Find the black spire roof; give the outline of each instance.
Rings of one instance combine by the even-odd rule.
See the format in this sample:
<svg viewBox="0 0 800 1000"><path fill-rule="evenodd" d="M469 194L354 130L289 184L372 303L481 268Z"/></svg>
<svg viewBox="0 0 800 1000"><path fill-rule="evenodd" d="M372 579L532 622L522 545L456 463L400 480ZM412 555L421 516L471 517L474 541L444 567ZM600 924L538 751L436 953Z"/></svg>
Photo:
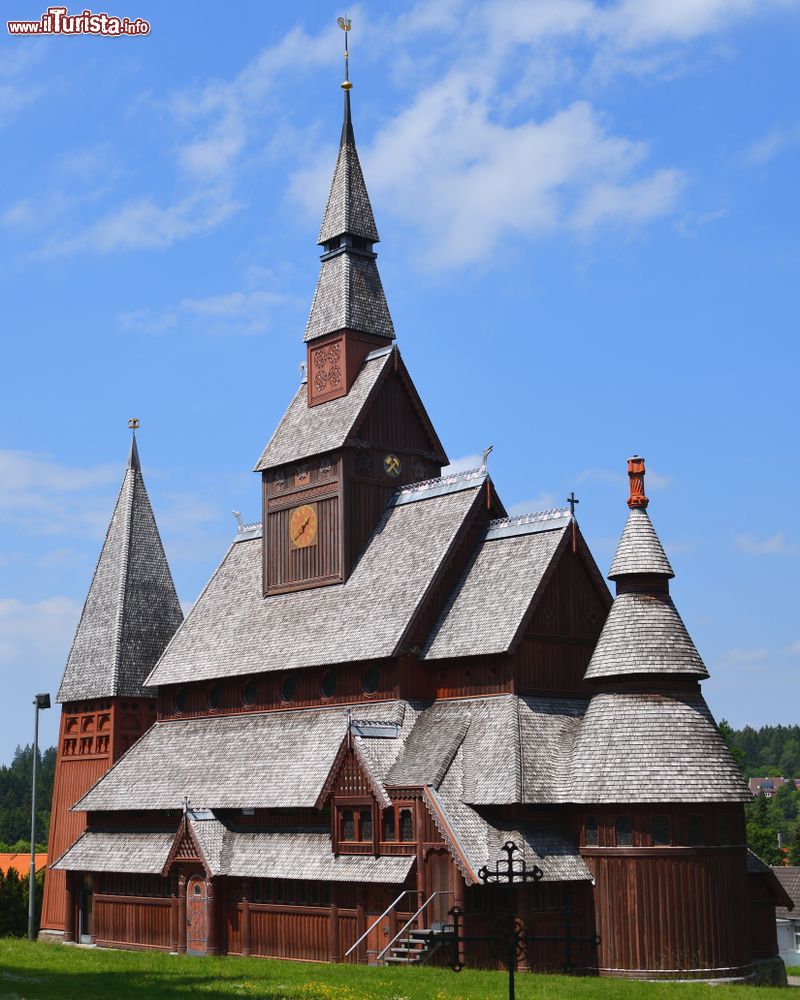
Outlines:
<svg viewBox="0 0 800 1000"><path fill-rule="evenodd" d="M59 702L118 696L140 696L145 679L183 619L182 613L142 475L135 434L132 439L128 463L108 530L68 659L58 695Z"/></svg>
<svg viewBox="0 0 800 1000"><path fill-rule="evenodd" d="M350 108L350 90L347 86L344 96L344 113L339 152L318 241L324 250L321 269L305 333L305 342L344 329L368 333L391 341L396 336L377 268L373 246L379 238L356 147Z"/></svg>

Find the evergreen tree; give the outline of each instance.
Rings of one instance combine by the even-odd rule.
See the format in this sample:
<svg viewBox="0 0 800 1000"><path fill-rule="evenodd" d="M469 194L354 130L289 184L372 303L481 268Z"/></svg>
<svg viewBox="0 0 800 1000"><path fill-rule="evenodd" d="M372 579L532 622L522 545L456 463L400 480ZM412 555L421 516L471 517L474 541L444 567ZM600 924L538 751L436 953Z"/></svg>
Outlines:
<svg viewBox="0 0 800 1000"><path fill-rule="evenodd" d="M770 824L769 802L765 795L760 794L754 797L753 803L748 803L745 810L747 822L746 827L748 846L768 865L782 865L782 856L778 846L778 830Z"/></svg>
<svg viewBox="0 0 800 1000"><path fill-rule="evenodd" d="M788 856L789 864L795 866L800 866L800 822L795 826L793 838L789 846L789 854Z"/></svg>

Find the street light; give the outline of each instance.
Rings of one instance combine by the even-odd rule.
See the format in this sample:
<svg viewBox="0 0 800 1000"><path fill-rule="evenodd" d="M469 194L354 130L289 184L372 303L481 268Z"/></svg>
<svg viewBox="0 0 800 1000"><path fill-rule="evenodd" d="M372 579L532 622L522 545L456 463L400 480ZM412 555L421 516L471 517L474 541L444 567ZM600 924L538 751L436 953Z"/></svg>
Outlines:
<svg viewBox="0 0 800 1000"><path fill-rule="evenodd" d="M35 720L32 769L31 841L30 850L29 904L28 923L28 936L30 940L34 940L35 934L35 839L36 827L36 802L38 746L39 710L50 709L51 702L49 693L40 693L35 696L33 703L35 707Z"/></svg>

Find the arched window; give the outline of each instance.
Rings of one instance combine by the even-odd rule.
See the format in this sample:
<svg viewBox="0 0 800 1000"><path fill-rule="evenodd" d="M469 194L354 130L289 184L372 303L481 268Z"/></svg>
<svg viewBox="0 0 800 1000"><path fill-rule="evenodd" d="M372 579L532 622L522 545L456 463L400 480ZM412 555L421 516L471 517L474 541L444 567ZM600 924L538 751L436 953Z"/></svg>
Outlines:
<svg viewBox="0 0 800 1000"><path fill-rule="evenodd" d="M222 700L222 691L221 687L217 682L209 688L207 695L207 704L210 709L215 710L219 708Z"/></svg>
<svg viewBox="0 0 800 1000"><path fill-rule="evenodd" d="M188 700L186 689L180 688L176 694L174 700L175 712L182 713L186 711Z"/></svg>
<svg viewBox="0 0 800 1000"><path fill-rule="evenodd" d="M399 816L400 836L400 840L404 842L414 841L413 817L411 809L402 809Z"/></svg>
<svg viewBox="0 0 800 1000"><path fill-rule="evenodd" d="M292 702L294 700L296 692L296 680L294 676L290 674L285 677L280 688L280 695L283 702L288 703Z"/></svg>
<svg viewBox="0 0 800 1000"><path fill-rule="evenodd" d="M336 692L337 684L337 675L334 670L330 670L325 673L322 679L320 687L323 697L328 698L332 698Z"/></svg>
<svg viewBox="0 0 800 1000"><path fill-rule="evenodd" d="M393 808L390 808L384 812L384 841L394 841L396 836L395 819L395 813Z"/></svg>
<svg viewBox="0 0 800 1000"><path fill-rule="evenodd" d="M705 844L705 824L702 816L696 815L689 816L688 829L688 846L700 846Z"/></svg>
<svg viewBox="0 0 800 1000"><path fill-rule="evenodd" d="M653 846L664 846L670 844L670 823L668 817L664 815L655 815L652 820L652 840Z"/></svg>
<svg viewBox="0 0 800 1000"><path fill-rule="evenodd" d="M599 841L598 834L598 823L596 817L588 817L585 822L585 828L584 841L586 846L598 846Z"/></svg>
<svg viewBox="0 0 800 1000"><path fill-rule="evenodd" d="M615 827L615 842L617 847L627 847L632 846L632 824L631 817L627 816L620 816L616 818Z"/></svg>
<svg viewBox="0 0 800 1000"><path fill-rule="evenodd" d="M362 674L361 682L364 693L369 694L373 694L379 689L381 677L379 668L373 665Z"/></svg>
<svg viewBox="0 0 800 1000"><path fill-rule="evenodd" d="M249 680L244 686L242 690L242 701L245 707L252 707L256 702L258 695L258 686L255 680Z"/></svg>

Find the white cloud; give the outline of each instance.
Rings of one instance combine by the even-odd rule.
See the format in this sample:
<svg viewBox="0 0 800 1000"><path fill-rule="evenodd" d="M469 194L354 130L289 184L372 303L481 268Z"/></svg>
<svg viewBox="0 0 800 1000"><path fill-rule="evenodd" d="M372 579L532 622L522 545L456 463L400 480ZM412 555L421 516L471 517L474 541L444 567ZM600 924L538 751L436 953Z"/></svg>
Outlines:
<svg viewBox="0 0 800 1000"><path fill-rule="evenodd" d="M722 659L727 662L739 664L748 664L764 662L769 656L769 651L765 648L755 648L749 649L736 647L723 654Z"/></svg>
<svg viewBox="0 0 800 1000"><path fill-rule="evenodd" d="M74 531L95 537L104 531L110 515L108 496L108 486L120 480L119 466L102 465L91 467L69 467L54 461L48 456L30 452L0 449L0 482L4 483L0 495L0 519L26 529L47 533Z"/></svg>
<svg viewBox="0 0 800 1000"><path fill-rule="evenodd" d="M445 476L473 470L480 468L482 459L481 454L470 454L458 458L454 460L447 466L442 469L442 475Z"/></svg>
<svg viewBox="0 0 800 1000"><path fill-rule="evenodd" d="M769 162L786 149L800 144L800 122L783 125L776 125L763 136L754 141L745 152L745 160L749 165L762 166Z"/></svg>
<svg viewBox="0 0 800 1000"><path fill-rule="evenodd" d="M187 298L162 310L151 310L143 309L125 312L118 319L123 329L151 333L160 333L172 330L184 331L193 329L200 325L210 333L250 335L266 332L270 325L270 313L274 306L291 300L284 294L263 290L229 292L202 298Z"/></svg>
<svg viewBox="0 0 800 1000"><path fill-rule="evenodd" d="M23 669L33 663L40 667L41 660L55 662L66 656L81 610L80 605L70 597L57 596L30 603L14 598L0 598L0 665L13 664Z"/></svg>
<svg viewBox="0 0 800 1000"><path fill-rule="evenodd" d="M384 124L371 146L362 149L362 159L371 190L396 216L426 233L428 249L427 265L456 266L486 259L509 235L529 239L563 228L586 233L602 223L637 225L672 211L683 184L681 171L669 169L638 176L647 152L645 144L610 134L597 111L585 101L579 101L543 120L505 124L495 118L490 101L473 85L473 76L456 69L419 95L412 105ZM331 171L327 159L295 174L290 185L293 196L304 203L309 213L317 212Z"/></svg>
<svg viewBox="0 0 800 1000"><path fill-rule="evenodd" d="M788 645L785 650L785 654L791 656L796 656L800 655L800 640L796 640Z"/></svg>
<svg viewBox="0 0 800 1000"><path fill-rule="evenodd" d="M793 544L788 540L783 532L778 532L770 536L760 537L746 533L738 535L736 539L736 544L739 549L752 555L790 555L797 554L798 546Z"/></svg>
<svg viewBox="0 0 800 1000"><path fill-rule="evenodd" d="M174 204L164 207L157 205L148 197L129 202L74 235L50 238L42 252L43 257L61 256L84 250L105 253L120 249L150 249L167 247L176 241L213 230L241 208L226 189L214 188L194 192Z"/></svg>

